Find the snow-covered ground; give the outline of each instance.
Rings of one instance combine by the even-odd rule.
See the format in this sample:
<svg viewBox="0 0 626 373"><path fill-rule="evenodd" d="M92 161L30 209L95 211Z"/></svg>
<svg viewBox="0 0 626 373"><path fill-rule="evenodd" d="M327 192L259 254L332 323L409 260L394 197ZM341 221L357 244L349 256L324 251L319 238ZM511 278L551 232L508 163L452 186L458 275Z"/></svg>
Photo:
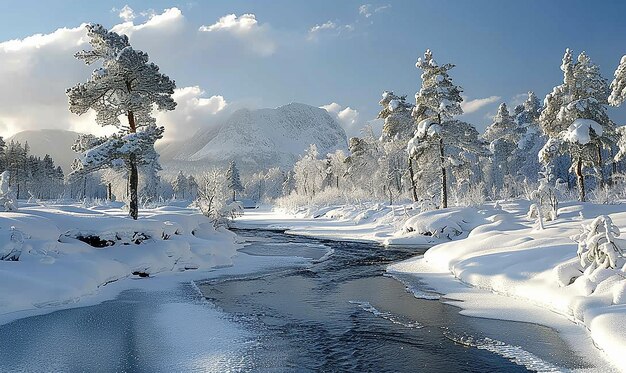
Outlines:
<svg viewBox="0 0 626 373"><path fill-rule="evenodd" d="M563 274L577 266L577 244L570 238L580 232L581 224L588 223L599 215L609 215L617 226L626 231L626 205L601 205L573 203L562 204L557 221L545 223L545 230L537 230L535 222L525 217L530 206L525 200L474 208L457 208L421 213L409 206L388 206L380 204L334 207L304 210L297 214L264 210L248 213L239 219L239 224L250 226L261 225L289 229L288 233L341 240L345 239L420 247L433 246L424 255L390 266L388 272L403 282L419 297L441 297L464 309L464 313L469 315L540 323L554 328L584 356L601 357L595 364L602 369L610 369L602 359L608 360L618 369L626 371L626 276L622 269L597 271L585 274L577 273L578 279L569 285L563 284ZM432 292L423 292L425 282ZM603 351L599 355L594 345Z"/></svg>
<svg viewBox="0 0 626 373"><path fill-rule="evenodd" d="M127 288L142 287L149 281L141 276L160 277L176 274L175 283L194 276L206 277L206 270L231 265L239 246L233 233L223 229L215 230L209 220L195 210L183 207L169 206L141 211L139 220L133 222L117 204L87 208L77 204L22 204L18 211L0 213L0 234L3 244L0 248L0 256L19 255L19 260L0 260L0 324L19 318L56 309L84 305L114 297L117 292ZM136 281L148 281L141 284Z"/></svg>

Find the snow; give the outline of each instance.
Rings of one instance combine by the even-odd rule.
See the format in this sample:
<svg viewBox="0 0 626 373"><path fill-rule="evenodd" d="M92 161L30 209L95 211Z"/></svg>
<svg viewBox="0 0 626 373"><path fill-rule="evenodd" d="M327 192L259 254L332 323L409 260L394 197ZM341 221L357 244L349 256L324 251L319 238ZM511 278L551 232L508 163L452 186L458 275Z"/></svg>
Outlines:
<svg viewBox="0 0 626 373"><path fill-rule="evenodd" d="M226 166L233 158L241 171L253 169L262 170L277 166L291 168L298 158L311 144L315 144L323 156L339 149L347 151L347 138L345 132L326 110L303 104L293 103L274 109L262 109L256 110L242 109L235 112L216 129L212 128L206 132L196 134L192 140L180 144L180 149L175 156L175 160L209 162L213 165Z"/></svg>
<svg viewBox="0 0 626 373"><path fill-rule="evenodd" d="M20 245L21 251L18 261L0 261L0 323L11 319L14 313L80 303L83 298L93 296L109 284L121 280L138 279L133 273L147 273L150 277L193 270L204 270L216 267L231 265L236 252L235 235L223 229L215 230L206 217L191 209L170 206L141 211L139 220L129 219L118 204L88 208L75 204L51 204L47 205L26 204L18 211L1 213L0 218L0 235L7 238L17 231L22 237ZM78 238L94 236L108 242L106 247L93 247Z"/></svg>
<svg viewBox="0 0 626 373"><path fill-rule="evenodd" d="M282 211L258 210L239 219L237 224L252 226L270 225L287 229L287 233L336 240L368 241L383 244L430 249L423 255L389 266L388 273L407 285L407 289L417 297L432 299L442 296L444 301L461 307L465 315L537 323L555 328L575 351L589 358L600 371L626 368L626 279L623 269L602 269L582 274L576 244L571 238L580 232L581 224L590 224L598 215L609 215L617 227L626 227L626 207L622 205L596 205L588 203L561 203L558 220L546 222L544 230L535 230L534 221L526 217L530 203L526 201L500 202L500 208L488 205L421 212L416 205L363 204L359 206L333 206L300 210L295 215ZM355 303L368 312L376 312L363 304ZM578 278L570 286L571 278Z"/></svg>
<svg viewBox="0 0 626 373"><path fill-rule="evenodd" d="M389 102L388 107L390 111L394 111L398 108L400 104L400 100L394 99Z"/></svg>
<svg viewBox="0 0 626 373"><path fill-rule="evenodd" d="M591 140L591 135L590 131L593 130L596 136L602 136L603 132L603 129L601 125L595 121L590 119L585 119L579 118L574 121L568 128L564 136L567 141L572 142L578 143L582 145L588 144Z"/></svg>

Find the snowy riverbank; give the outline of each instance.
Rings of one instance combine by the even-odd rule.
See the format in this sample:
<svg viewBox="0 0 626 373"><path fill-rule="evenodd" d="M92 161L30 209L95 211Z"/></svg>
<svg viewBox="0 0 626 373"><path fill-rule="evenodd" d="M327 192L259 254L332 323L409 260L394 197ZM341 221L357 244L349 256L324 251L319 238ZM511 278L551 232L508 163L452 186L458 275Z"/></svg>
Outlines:
<svg viewBox="0 0 626 373"><path fill-rule="evenodd" d="M22 317L60 308L83 305L98 300L114 297L115 293L106 295L112 287L119 291L126 288L141 287L135 280L147 281L142 277L161 277L177 273L200 273L192 277L205 276L201 272L208 269L230 265L238 247L233 233L223 229L215 230L207 218L192 209L173 206L142 210L138 221L130 220L118 204L88 208L77 204L22 204L19 211L0 213L0 236L3 242L0 252L19 260L0 260L0 324ZM181 275L174 283L190 277L190 275Z"/></svg>
<svg viewBox="0 0 626 373"><path fill-rule="evenodd" d="M554 268L576 262L577 245L570 237L580 232L581 223L588 223L598 215L607 214L621 230L626 230L626 206L567 203L561 206L559 219L546 224L545 230L537 230L535 222L526 218L529 202L520 201L479 208L462 208L429 212L420 215L406 206L365 205L360 207L331 207L322 209L302 211L295 215L277 211L263 211L248 213L237 223L249 226L269 224L276 228L289 228L289 233L331 239L345 239L404 245L433 246L425 255L389 267L388 272L407 284L417 296L436 296L438 292L463 309L469 315L540 323L558 329L565 339L584 355L594 355L594 344L602 350L605 357L621 370L626 369L626 301L624 295L626 280L622 270L607 270L592 275L582 275L572 285L563 285L561 276ZM425 294L413 285L426 283L433 293Z"/></svg>

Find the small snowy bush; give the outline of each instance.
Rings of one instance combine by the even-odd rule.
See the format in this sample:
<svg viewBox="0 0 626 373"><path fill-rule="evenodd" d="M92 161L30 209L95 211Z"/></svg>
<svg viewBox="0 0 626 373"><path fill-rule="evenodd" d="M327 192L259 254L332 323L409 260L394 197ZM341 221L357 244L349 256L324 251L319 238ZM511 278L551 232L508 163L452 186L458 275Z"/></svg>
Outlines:
<svg viewBox="0 0 626 373"><path fill-rule="evenodd" d="M539 229L544 229L543 220L551 221L556 219L558 215L558 200L555 186L550 183L548 177L544 177L539 180L539 184L536 189L530 193L530 199L535 202L530 207L528 214L529 219L536 218Z"/></svg>
<svg viewBox="0 0 626 373"><path fill-rule="evenodd" d="M617 268L624 264L622 241L616 237L620 235L620 229L614 225L610 217L605 215L601 215L596 218L589 224L583 225L581 233L572 238L578 242L578 255L581 265L586 268L592 265L599 268Z"/></svg>
<svg viewBox="0 0 626 373"><path fill-rule="evenodd" d="M15 211L18 209L17 204L17 200L12 190L9 186L9 171L4 171L0 176L0 209L3 209L3 211Z"/></svg>
<svg viewBox="0 0 626 373"><path fill-rule="evenodd" d="M3 243L0 247L0 260L11 261L18 261L21 254L24 241L24 236L22 232L18 230L14 227L11 227L10 231L0 233L1 241Z"/></svg>

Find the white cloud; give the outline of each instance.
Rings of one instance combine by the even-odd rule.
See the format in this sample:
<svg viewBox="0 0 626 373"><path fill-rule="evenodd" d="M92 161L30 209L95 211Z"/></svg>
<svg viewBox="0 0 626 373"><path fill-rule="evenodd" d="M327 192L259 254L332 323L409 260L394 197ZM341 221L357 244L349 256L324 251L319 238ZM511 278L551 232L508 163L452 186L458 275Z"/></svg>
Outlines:
<svg viewBox="0 0 626 373"><path fill-rule="evenodd" d="M271 35L271 30L268 24L260 25L257 20L255 14L244 14L238 17L234 14L230 14L220 18L216 23L209 25L202 25L197 29L200 33L212 36L218 38L225 38L227 43L235 40L252 51L262 56L268 56L273 54L276 50L277 46Z"/></svg>
<svg viewBox="0 0 626 373"><path fill-rule="evenodd" d="M116 128L103 128L94 124L94 112L89 112L81 116L69 113L65 89L88 79L94 66L88 66L72 57L76 51L88 48L85 25L73 28L62 28L47 34L37 34L21 39L7 41L0 43L0 97L2 104L0 108L0 136L8 136L26 129L67 129L99 135L115 132ZM199 33L197 25L190 25L178 8L171 8L154 15L137 25L132 20L115 25L111 29L128 35L133 46L149 53L151 60L158 64L163 72L178 80L182 76L193 82L194 75L187 72L199 66L210 68L210 64L247 59L254 61L259 54L246 45L221 34L226 30ZM207 93L197 86L188 83L176 90L174 97L178 104L176 111L156 114L158 119L166 128L165 137L169 139L189 137L199 128L211 123L228 111L241 106L242 102L227 102L224 97L215 92ZM256 25L251 30L258 30L260 26ZM251 35L251 41L259 36ZM219 53L214 53L219 46Z"/></svg>
<svg viewBox="0 0 626 373"><path fill-rule="evenodd" d="M332 30L337 28L337 26L334 22L330 21L326 21L328 22L322 24L318 24L312 27L309 31L310 33L314 33L318 32L322 30Z"/></svg>
<svg viewBox="0 0 626 373"><path fill-rule="evenodd" d="M381 12L382 11L391 7L391 5L389 4L376 7L373 7L372 4L363 4L359 6L359 13L360 15L366 17L364 18L369 18L375 13Z"/></svg>
<svg viewBox="0 0 626 373"><path fill-rule="evenodd" d="M358 123L359 115L358 111L349 107L344 107L334 102L326 105L319 106L324 109L330 113L338 122L344 129L348 133L354 132L357 128Z"/></svg>
<svg viewBox="0 0 626 373"><path fill-rule="evenodd" d="M128 22L133 20L137 17L136 16L133 9L130 6L126 5L123 8L119 9L119 11L118 15L123 21ZM114 8L113 11L118 11L118 9Z"/></svg>
<svg viewBox="0 0 626 373"><path fill-rule="evenodd" d="M205 127L211 123L216 119L216 115L226 109L228 104L222 95L215 95L206 98L206 93L198 86L190 86L176 89L173 97L177 104L176 110L168 112L161 112L155 111L155 116L158 123L166 126L166 130L163 141L168 141L178 139L185 139L190 137L199 129Z"/></svg>
<svg viewBox="0 0 626 373"><path fill-rule="evenodd" d="M343 32L350 32L354 30L354 25L350 24L338 24L330 20L321 24L317 24L309 29L307 40L318 40L318 35L325 32L335 35L339 35Z"/></svg>
<svg viewBox="0 0 626 373"><path fill-rule="evenodd" d="M204 25L199 28L199 31L208 32L223 30L233 31L240 33L247 33L253 31L254 28L258 26L258 23L254 14L244 14L238 17L234 14L230 14L220 18L216 23L209 26L204 26Z"/></svg>
<svg viewBox="0 0 626 373"><path fill-rule="evenodd" d="M367 18L371 17L372 13L370 12L371 4L364 4L359 6L359 14L362 15Z"/></svg>
<svg viewBox="0 0 626 373"><path fill-rule="evenodd" d="M499 96L490 96L490 97L471 100L467 100L467 97L463 97L464 101L461 103L461 107L466 115L475 112L488 105L497 102L502 98Z"/></svg>

